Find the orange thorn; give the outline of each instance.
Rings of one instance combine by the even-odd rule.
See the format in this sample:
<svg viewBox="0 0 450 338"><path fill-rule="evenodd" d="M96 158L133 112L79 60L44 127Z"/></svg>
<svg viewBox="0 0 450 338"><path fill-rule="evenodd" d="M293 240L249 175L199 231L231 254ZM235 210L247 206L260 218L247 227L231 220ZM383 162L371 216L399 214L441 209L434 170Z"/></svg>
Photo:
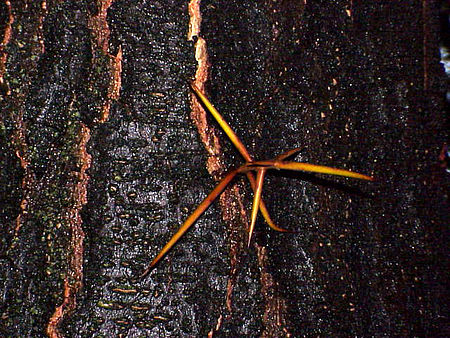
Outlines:
<svg viewBox="0 0 450 338"><path fill-rule="evenodd" d="M166 244L141 275L141 278L146 276L154 267L159 261L177 242L211 204L220 194L231 181L244 167L243 166L228 173L225 177L199 205L178 230Z"/></svg>
<svg viewBox="0 0 450 338"><path fill-rule="evenodd" d="M262 214L266 222L269 226L271 228L276 231L281 232L293 232L293 231L281 228L276 225L271 218L268 210L263 200L261 199L259 207ZM247 172L247 176L249 180L254 193L256 192L256 182L255 178L251 172Z"/></svg>
<svg viewBox="0 0 450 338"><path fill-rule="evenodd" d="M281 161L286 160L284 159L288 158L301 151L302 148L296 148L289 150L276 157L275 159Z"/></svg>
<svg viewBox="0 0 450 338"><path fill-rule="evenodd" d="M364 180L373 181L374 179L373 177L354 172L348 170L340 169L324 166L298 162L284 161L271 160L269 161L256 161L251 163L254 168L281 169L286 170L311 172L341 176L360 179Z"/></svg>
<svg viewBox="0 0 450 338"><path fill-rule="evenodd" d="M264 177L265 175L266 169L261 169L257 171L256 184L256 190L254 194L254 198L251 217L251 224L249 229L248 244L249 248L250 244L255 225L261 199L262 190Z"/></svg>
<svg viewBox="0 0 450 338"><path fill-rule="evenodd" d="M197 96L210 112L219 124L235 146L247 162L251 162L252 159L246 148L238 137L221 115L215 108L212 104L206 97L195 85L196 84L191 83L191 87Z"/></svg>

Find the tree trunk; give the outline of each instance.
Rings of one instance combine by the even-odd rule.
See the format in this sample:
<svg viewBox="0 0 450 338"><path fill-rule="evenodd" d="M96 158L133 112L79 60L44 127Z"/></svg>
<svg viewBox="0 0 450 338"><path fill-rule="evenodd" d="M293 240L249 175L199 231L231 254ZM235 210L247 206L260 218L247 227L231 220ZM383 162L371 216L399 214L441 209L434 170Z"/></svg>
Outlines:
<svg viewBox="0 0 450 338"><path fill-rule="evenodd" d="M193 1L133 1L5 0L1 2L0 90L1 202L2 232L0 267L2 299L0 335L23 337L66 337L119 336L123 337L238 336L434 336L445 331L448 299L447 294L448 175L438 160L447 135L444 123L444 72L439 63L437 3L430 1L386 2L320 1ZM252 193L245 177L236 179L160 264L143 280L138 275L224 174L244 161L215 121L194 100L187 81L195 79L257 160L268 159L295 147L303 148L296 160L352 170L376 176L373 183L317 175L268 172L263 197L276 223L299 233L277 233L269 229L260 216L255 237L248 250L246 244Z"/></svg>

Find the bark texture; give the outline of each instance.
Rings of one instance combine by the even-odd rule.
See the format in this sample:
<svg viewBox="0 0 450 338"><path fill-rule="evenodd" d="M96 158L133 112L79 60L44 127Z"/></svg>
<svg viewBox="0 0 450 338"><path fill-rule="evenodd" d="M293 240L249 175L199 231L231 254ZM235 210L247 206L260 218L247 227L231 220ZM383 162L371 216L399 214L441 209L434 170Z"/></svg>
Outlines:
<svg viewBox="0 0 450 338"><path fill-rule="evenodd" d="M0 214L2 227L0 261L1 316L0 335L12 337L73 337L108 336L130 337L251 336L275 337L360 336L448 336L448 255L448 176L438 159L447 135L445 128L445 75L438 55L438 2L429 1L376 2L332 1L240 1L44 0L0 1ZM295 234L273 233L260 217L252 247L244 248L252 195L247 181L239 178L199 220L194 227L148 277L142 280L135 278L228 169L243 161L216 123L193 100L186 80L195 79L257 159L271 158L287 149L303 147L297 161L328 165L374 175L378 181L370 183L304 174L268 173L263 196L277 224L299 232Z"/></svg>

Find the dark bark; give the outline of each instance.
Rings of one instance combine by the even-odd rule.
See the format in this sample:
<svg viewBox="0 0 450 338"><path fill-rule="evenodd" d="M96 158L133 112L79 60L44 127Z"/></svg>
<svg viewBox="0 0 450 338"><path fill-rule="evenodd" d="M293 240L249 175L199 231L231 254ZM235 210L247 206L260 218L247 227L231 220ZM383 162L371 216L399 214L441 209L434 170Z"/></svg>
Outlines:
<svg viewBox="0 0 450 338"><path fill-rule="evenodd" d="M438 157L448 134L445 128L445 80L438 53L438 3L428 2L278 1L202 1L200 13L188 10L186 1L21 1L1 1L0 88L1 92L0 149L0 210L2 229L0 276L2 295L0 335L25 337L54 336L245 336L435 336L446 332L448 265L446 245L448 217L448 177ZM344 168L376 176L377 182L371 183L305 174L269 173L263 196L277 224L299 232L295 234L273 233L260 217L251 249L245 249L251 194L247 180L239 178L146 279L135 278L228 169L243 161L214 120L201 114L193 101L186 81L196 75L201 83L206 79L208 96L257 159L267 159L291 148L304 147L296 160ZM189 20L202 15L200 33L188 42ZM204 54L193 57L206 40L208 61Z"/></svg>

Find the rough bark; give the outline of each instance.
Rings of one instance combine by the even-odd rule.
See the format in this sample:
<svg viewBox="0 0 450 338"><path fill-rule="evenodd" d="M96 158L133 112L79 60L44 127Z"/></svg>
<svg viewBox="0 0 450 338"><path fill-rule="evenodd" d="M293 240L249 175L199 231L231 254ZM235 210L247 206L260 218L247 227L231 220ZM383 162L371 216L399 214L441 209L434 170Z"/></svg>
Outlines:
<svg viewBox="0 0 450 338"><path fill-rule="evenodd" d="M0 210L2 229L0 265L0 285L2 293L0 335L24 337L162 336L435 336L446 331L448 267L446 245L448 217L448 177L438 160L446 137L444 107L445 77L438 55L438 4L430 1L375 2L331 1L190 1L70 0L1 2L0 89ZM243 161L216 123L193 101L186 79L195 79L257 159L270 158L293 147L304 147L296 160L339 167L374 175L378 181L369 183L304 174L269 173L263 196L277 224L295 230L297 234L273 233L260 218L251 248L245 249L251 194L247 180L237 179L147 279L135 278L227 170Z"/></svg>

